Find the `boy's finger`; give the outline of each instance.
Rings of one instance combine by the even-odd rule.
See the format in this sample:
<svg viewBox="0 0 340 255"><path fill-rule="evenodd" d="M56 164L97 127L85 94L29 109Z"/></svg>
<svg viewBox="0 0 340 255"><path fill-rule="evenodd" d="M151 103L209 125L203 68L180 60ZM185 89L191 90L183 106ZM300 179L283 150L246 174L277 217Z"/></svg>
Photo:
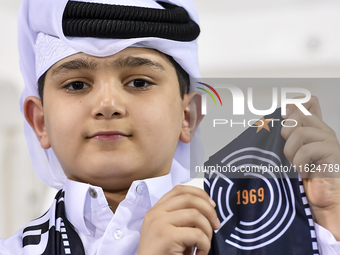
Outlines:
<svg viewBox="0 0 340 255"><path fill-rule="evenodd" d="M287 140L284 149L284 153L287 159L291 162L293 162L294 157L296 153L299 149L301 147L305 144L307 144L315 142L321 142L327 140L331 141L337 138L333 136L329 133L319 129L311 127L298 127L293 131Z"/></svg>
<svg viewBox="0 0 340 255"><path fill-rule="evenodd" d="M315 115L322 119L322 114L320 105L317 97L313 96L312 96L310 100L307 102L302 104L303 107L313 115ZM302 113L300 109L294 104L290 104L286 106L286 115L282 117L286 118L290 118L290 116L293 112L298 111ZM295 97L295 99L302 98L304 97Z"/></svg>
<svg viewBox="0 0 340 255"><path fill-rule="evenodd" d="M334 131L328 126L317 116L316 115L306 116L301 112L300 111L296 111L290 115L289 119L293 119L297 122L291 124L289 121L289 127L288 124L286 126L282 127L281 132L282 137L287 140L293 132L297 129L301 127L313 127L318 129L323 130L332 134L334 134ZM294 127L293 124L297 124Z"/></svg>
<svg viewBox="0 0 340 255"><path fill-rule="evenodd" d="M164 203L158 204L158 208L168 212L173 212L178 210L189 209L195 209L206 218L207 218L213 228L213 229L217 229L221 226L220 225L216 212L213 206L208 202L200 197L190 194L184 194L173 197L169 199Z"/></svg>
<svg viewBox="0 0 340 255"><path fill-rule="evenodd" d="M310 177L333 178L339 178L340 176L338 159L340 158L340 152L339 145L335 143L331 142L315 142L307 144L300 147L296 153L293 160L292 164L298 166L298 172L303 175L300 177L306 177L306 173ZM318 165L320 170L317 170Z"/></svg>
<svg viewBox="0 0 340 255"><path fill-rule="evenodd" d="M181 241L180 245L187 247L197 247L196 255L207 255L210 249L211 241L205 233L201 230L197 228L181 228L181 230L177 232L176 233L176 239Z"/></svg>
<svg viewBox="0 0 340 255"><path fill-rule="evenodd" d="M210 223L207 218L202 215L198 210L194 209L182 209L184 210L179 210L172 212L167 215L168 218L169 216L169 223L177 227L189 227L198 228L202 230L209 239L210 241L212 237L213 230Z"/></svg>
<svg viewBox="0 0 340 255"><path fill-rule="evenodd" d="M177 185L170 191L163 196L158 202L158 203L162 203L167 200L173 197L175 197L184 194L190 194L194 196L200 197L205 200L209 202L212 206L216 206L215 202L213 201L205 191L199 188L193 186L181 185Z"/></svg>

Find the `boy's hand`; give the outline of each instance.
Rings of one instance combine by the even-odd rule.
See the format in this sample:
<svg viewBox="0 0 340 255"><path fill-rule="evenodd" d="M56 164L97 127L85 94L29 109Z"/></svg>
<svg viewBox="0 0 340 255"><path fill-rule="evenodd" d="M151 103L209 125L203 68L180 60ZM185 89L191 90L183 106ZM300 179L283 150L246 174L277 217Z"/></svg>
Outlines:
<svg viewBox="0 0 340 255"><path fill-rule="evenodd" d="M313 173L307 171L300 173L300 168L297 169L303 179L304 188L312 211L315 222L331 231L337 240L340 240L340 171L335 172L335 167L339 167L340 161L340 147L335 132L322 121L321 111L319 103L316 97L312 97L311 100L303 105L312 115L305 115L294 105L288 105L286 119L295 119L298 123L296 127L283 127L281 133L283 138L287 140L284 150L285 155L292 165L301 166L303 170L305 166L309 166L315 165ZM324 172L323 172L326 165L322 164L328 164ZM319 168L322 171L315 170Z"/></svg>
<svg viewBox="0 0 340 255"><path fill-rule="evenodd" d="M191 255L197 246L197 255L205 255L209 253L213 229L217 229L221 226L214 208L215 204L204 190L195 187L179 185L173 189L162 197L146 214L143 223L138 251L138 255L163 255L168 254L175 255Z"/></svg>

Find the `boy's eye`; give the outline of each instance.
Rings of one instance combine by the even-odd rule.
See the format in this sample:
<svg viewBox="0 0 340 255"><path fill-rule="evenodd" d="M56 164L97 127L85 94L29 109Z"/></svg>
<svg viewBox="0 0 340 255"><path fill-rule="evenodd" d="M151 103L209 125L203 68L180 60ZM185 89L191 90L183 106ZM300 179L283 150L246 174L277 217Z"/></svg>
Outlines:
<svg viewBox="0 0 340 255"><path fill-rule="evenodd" d="M89 86L89 85L85 83L80 81L75 81L77 82L72 82L65 86L64 88L66 88L68 90L75 91L82 90L90 87Z"/></svg>
<svg viewBox="0 0 340 255"><path fill-rule="evenodd" d="M126 85L126 86L138 88L145 88L153 84L145 80L141 79L136 79L134 80L133 80Z"/></svg>

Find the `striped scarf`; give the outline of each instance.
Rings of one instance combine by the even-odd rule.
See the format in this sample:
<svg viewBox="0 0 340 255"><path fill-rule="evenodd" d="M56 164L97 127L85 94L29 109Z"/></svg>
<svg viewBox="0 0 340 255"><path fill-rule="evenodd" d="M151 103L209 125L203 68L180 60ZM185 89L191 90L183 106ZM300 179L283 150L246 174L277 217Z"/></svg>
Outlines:
<svg viewBox="0 0 340 255"><path fill-rule="evenodd" d="M57 194L50 209L41 217L32 221L24 228L22 237L23 251L23 255L85 255L84 248L80 238L74 229L71 223L67 220L65 212L64 196L65 192L60 190Z"/></svg>

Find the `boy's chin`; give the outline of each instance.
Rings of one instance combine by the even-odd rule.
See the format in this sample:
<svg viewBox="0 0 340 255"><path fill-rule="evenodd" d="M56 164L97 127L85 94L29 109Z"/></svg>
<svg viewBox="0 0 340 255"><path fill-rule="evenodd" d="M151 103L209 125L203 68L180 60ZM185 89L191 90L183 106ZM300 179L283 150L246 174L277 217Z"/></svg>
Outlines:
<svg viewBox="0 0 340 255"><path fill-rule="evenodd" d="M137 180L141 180L154 177L158 175L163 175L158 173L148 172L144 170L138 169L124 168L124 170L116 167L115 169L111 168L101 168L97 167L96 169L91 169L83 171L76 175L71 175L66 173L67 177L72 180L80 182L86 183L103 188L105 190L121 190L128 189L131 185L133 181Z"/></svg>
<svg viewBox="0 0 340 255"><path fill-rule="evenodd" d="M110 176L105 178L102 176L97 176L92 174L89 176L76 176L78 177L70 176L66 176L71 180L79 182L86 183L87 183L91 185L100 187L104 190L121 190L128 189L131 185L134 180L134 179L130 177L131 178L125 177L126 178L119 177L117 174L117 177Z"/></svg>

